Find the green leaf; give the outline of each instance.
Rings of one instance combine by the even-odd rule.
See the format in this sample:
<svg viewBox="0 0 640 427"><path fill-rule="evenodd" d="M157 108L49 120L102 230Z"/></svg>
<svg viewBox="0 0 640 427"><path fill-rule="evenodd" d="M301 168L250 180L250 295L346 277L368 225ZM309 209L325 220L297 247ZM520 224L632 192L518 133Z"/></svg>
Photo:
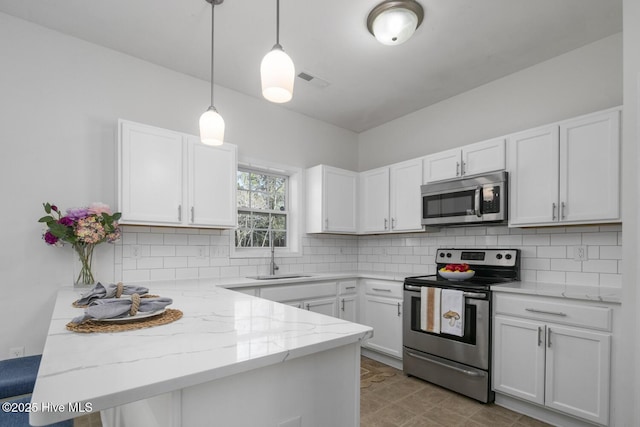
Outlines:
<svg viewBox="0 0 640 427"><path fill-rule="evenodd" d="M47 214L50 214L51 212L51 207L50 203L46 202L48 203L43 203L44 209Z"/></svg>
<svg viewBox="0 0 640 427"><path fill-rule="evenodd" d="M49 223L50 231L55 237L62 238L68 235L70 231L72 235L73 230L69 227L63 225L56 222L54 222L50 224Z"/></svg>
<svg viewBox="0 0 640 427"><path fill-rule="evenodd" d="M112 218L114 221L118 221L121 217L123 215L119 212L115 212L112 216Z"/></svg>
<svg viewBox="0 0 640 427"><path fill-rule="evenodd" d="M37 221L40 222L48 223L54 221L56 220L51 216L43 216L45 217L42 217Z"/></svg>

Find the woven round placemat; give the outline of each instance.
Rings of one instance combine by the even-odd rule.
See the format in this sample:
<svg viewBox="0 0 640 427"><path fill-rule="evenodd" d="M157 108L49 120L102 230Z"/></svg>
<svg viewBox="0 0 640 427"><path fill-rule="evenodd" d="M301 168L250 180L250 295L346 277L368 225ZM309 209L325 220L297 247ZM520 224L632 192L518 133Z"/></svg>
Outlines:
<svg viewBox="0 0 640 427"><path fill-rule="evenodd" d="M66 328L71 331L82 333L104 333L121 332L158 326L170 323L180 319L183 315L182 311L175 309L166 309L163 313L159 315L137 320L124 321L118 322L104 322L88 320L80 324L67 323Z"/></svg>
<svg viewBox="0 0 640 427"><path fill-rule="evenodd" d="M144 298L154 298L161 297L158 295L146 294L139 297ZM73 307L78 308L85 308L89 306L87 305L78 305L76 300L72 304Z"/></svg>

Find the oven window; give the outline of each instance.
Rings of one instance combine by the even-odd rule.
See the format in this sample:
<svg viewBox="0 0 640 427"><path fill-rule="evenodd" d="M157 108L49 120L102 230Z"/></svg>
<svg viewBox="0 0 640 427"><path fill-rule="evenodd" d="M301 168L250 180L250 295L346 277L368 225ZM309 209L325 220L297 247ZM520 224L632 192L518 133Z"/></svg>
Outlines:
<svg viewBox="0 0 640 427"><path fill-rule="evenodd" d="M412 331L418 332L430 335L440 336L450 340L463 342L472 345L476 345L476 326L477 308L475 305L465 304L464 327L464 336L460 337L448 334L436 334L424 331L420 327L420 296L411 296L411 327Z"/></svg>
<svg viewBox="0 0 640 427"><path fill-rule="evenodd" d="M441 217L464 216L474 213L475 190L469 190L452 193L428 196L423 196L423 218L436 218Z"/></svg>

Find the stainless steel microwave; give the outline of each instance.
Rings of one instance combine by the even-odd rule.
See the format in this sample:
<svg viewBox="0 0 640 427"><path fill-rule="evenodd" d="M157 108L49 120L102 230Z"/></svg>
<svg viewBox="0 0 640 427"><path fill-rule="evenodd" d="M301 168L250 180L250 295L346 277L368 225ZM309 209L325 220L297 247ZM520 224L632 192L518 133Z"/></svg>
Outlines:
<svg viewBox="0 0 640 427"><path fill-rule="evenodd" d="M508 208L507 198L508 192L508 173L503 171L495 173L450 181L421 185L422 209L422 224L431 226L438 225L470 225L482 223L505 223L508 218L507 212Z"/></svg>

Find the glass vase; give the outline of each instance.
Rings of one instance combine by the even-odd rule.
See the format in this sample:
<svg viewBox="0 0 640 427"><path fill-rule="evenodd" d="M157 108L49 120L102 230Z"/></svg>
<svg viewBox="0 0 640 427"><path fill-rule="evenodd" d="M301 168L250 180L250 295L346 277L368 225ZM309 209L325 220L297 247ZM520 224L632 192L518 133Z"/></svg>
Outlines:
<svg viewBox="0 0 640 427"><path fill-rule="evenodd" d="M75 286L80 286L93 285L95 281L91 268L93 252L95 245L93 244L74 244L74 249L78 255L81 264L79 273L74 283Z"/></svg>

